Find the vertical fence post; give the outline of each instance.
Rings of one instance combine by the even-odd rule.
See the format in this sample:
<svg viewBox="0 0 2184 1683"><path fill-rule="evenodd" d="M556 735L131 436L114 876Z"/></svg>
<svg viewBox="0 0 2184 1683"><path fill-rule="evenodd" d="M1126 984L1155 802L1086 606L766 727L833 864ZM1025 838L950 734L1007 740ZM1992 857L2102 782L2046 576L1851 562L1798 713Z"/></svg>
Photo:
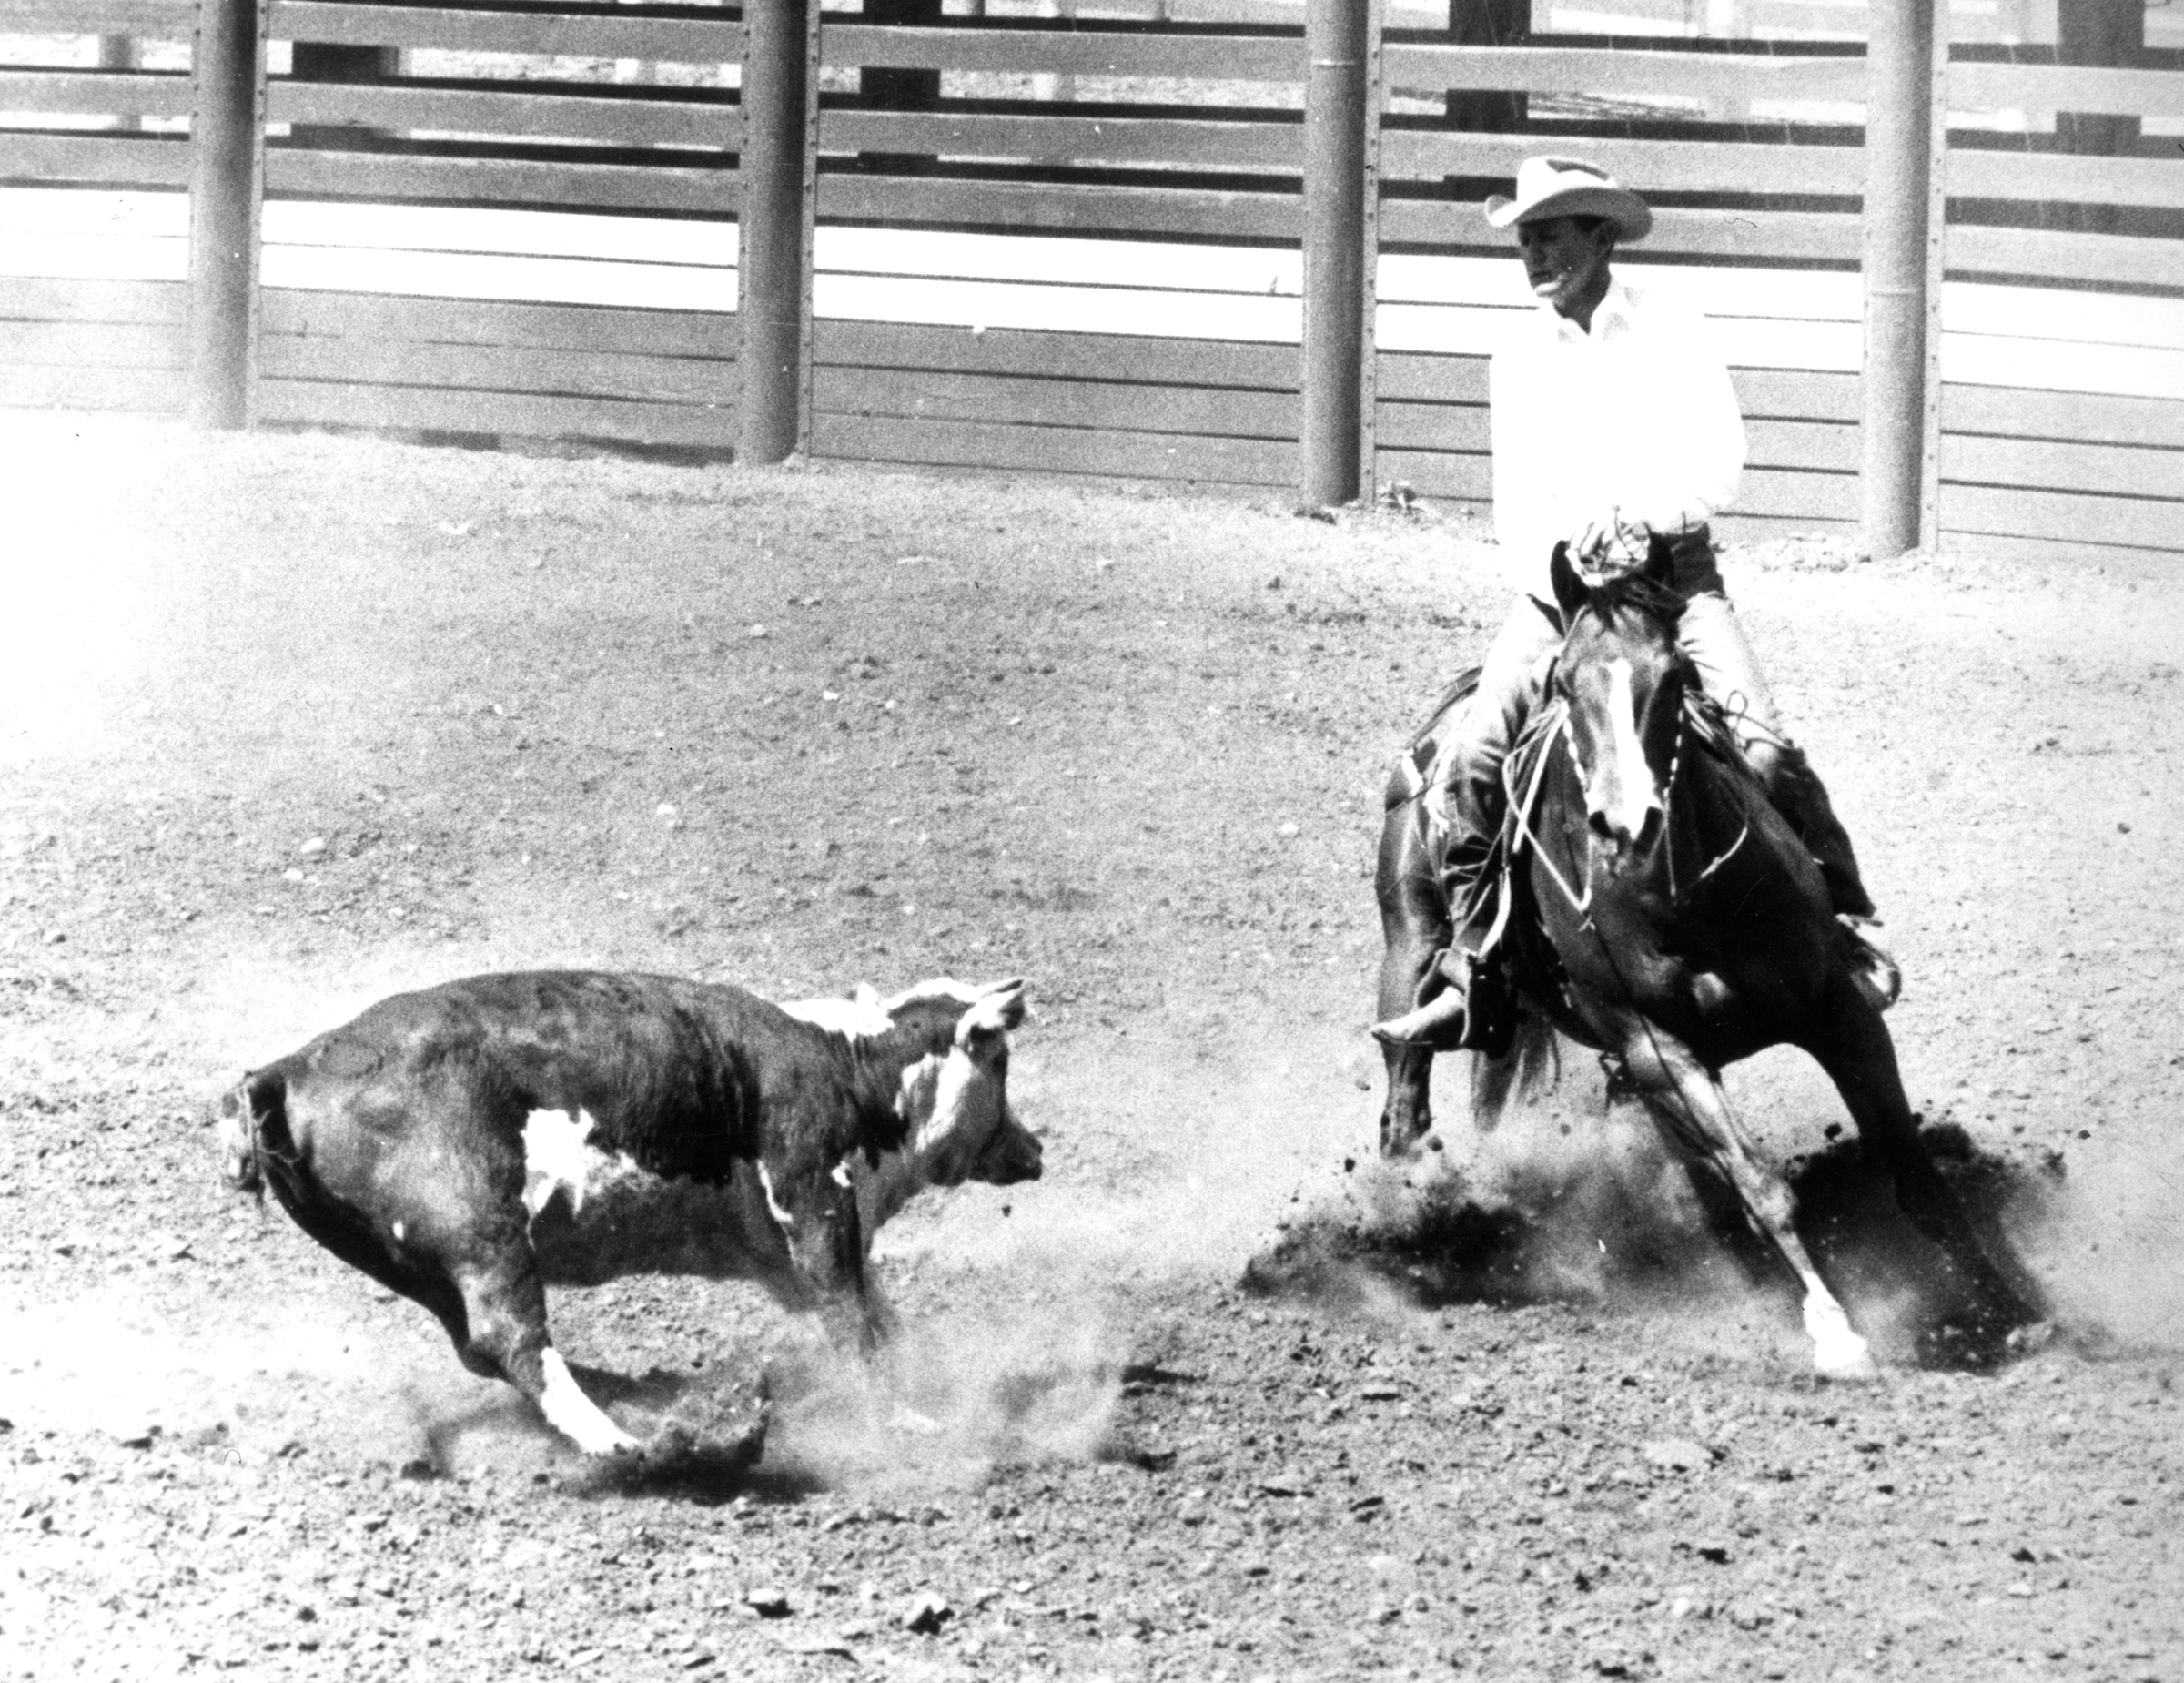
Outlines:
<svg viewBox="0 0 2184 1683"><path fill-rule="evenodd" d="M1386 106L1383 56L1386 0L1360 0L1366 14L1366 64L1360 167L1361 188L1360 262L1361 311L1359 383L1358 479L1360 496L1370 500L1378 488L1378 269L1380 204L1380 160L1382 123Z"/></svg>
<svg viewBox="0 0 2184 1683"><path fill-rule="evenodd" d="M890 110L930 109L939 105L942 80L939 71L868 66L858 70L859 103L869 108ZM944 16L942 0L864 0L862 22L869 25L920 26L938 24ZM857 155L858 168L883 173L931 173L940 161L935 155L866 152Z"/></svg>
<svg viewBox="0 0 2184 1683"><path fill-rule="evenodd" d="M1929 176L1934 161L1931 139L1936 0L1894 0L1871 8L1867 62L1863 267L1865 302L1862 487L1865 547L1875 559L1894 558L1919 543L1926 435Z"/></svg>
<svg viewBox="0 0 2184 1683"><path fill-rule="evenodd" d="M754 464L778 463L794 451L798 439L802 319L804 308L807 0L747 0L744 9L746 40L742 85L743 135L740 157L743 199L739 233L741 314L739 461Z"/></svg>
<svg viewBox="0 0 2184 1683"><path fill-rule="evenodd" d="M134 37L124 35L103 35L98 40L98 68L110 71L135 71L141 67L137 43ZM143 127L142 119L134 116L111 118L108 126L116 130L131 131Z"/></svg>
<svg viewBox="0 0 2184 1683"><path fill-rule="evenodd" d="M248 424L256 310L258 212L262 190L263 0L201 0L193 53L193 102L190 137L187 420L202 429L234 429Z"/></svg>
<svg viewBox="0 0 2184 1683"><path fill-rule="evenodd" d="M1453 46L1504 46L1523 45L1532 32L1532 0L1450 0L1448 37ZM1529 96L1522 92L1451 90L1445 97L1446 122L1451 128L1485 132L1515 132L1527 127Z"/></svg>
<svg viewBox="0 0 2184 1683"><path fill-rule="evenodd" d="M1301 490L1308 502L1322 505L1346 502L1358 496L1363 317L1367 8L1354 0L1309 0L1306 39L1308 61L1304 181Z"/></svg>

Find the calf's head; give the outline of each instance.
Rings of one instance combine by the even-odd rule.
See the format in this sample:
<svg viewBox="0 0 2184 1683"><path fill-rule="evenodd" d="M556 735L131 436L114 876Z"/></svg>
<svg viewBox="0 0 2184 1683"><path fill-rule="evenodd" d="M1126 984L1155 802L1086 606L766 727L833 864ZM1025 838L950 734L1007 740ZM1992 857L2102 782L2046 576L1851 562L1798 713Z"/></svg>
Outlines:
<svg viewBox="0 0 2184 1683"><path fill-rule="evenodd" d="M895 1106L906 1135L894 1171L906 1181L904 1196L923 1184L951 1186L972 1181L1004 1185L1039 1178L1042 1167L1041 1142L1016 1120L1006 1093L1010 1031L1022 1024L1027 1011L1020 979L974 987L942 977L885 1000L866 987L850 999L820 999L789 1005L791 1013L860 1041L894 1044L906 1051Z"/></svg>

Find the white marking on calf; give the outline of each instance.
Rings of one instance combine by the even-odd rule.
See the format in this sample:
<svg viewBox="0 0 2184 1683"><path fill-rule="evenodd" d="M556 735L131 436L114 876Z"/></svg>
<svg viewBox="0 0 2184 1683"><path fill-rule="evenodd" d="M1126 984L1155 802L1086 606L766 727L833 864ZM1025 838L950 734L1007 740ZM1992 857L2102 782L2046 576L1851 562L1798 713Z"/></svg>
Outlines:
<svg viewBox="0 0 2184 1683"><path fill-rule="evenodd" d="M567 1188L571 1214L581 1212L590 1174L602 1155L586 1145L597 1124L588 1111L579 1110L573 1120L566 1110L531 1110L523 1130L526 1176L523 1201L530 1214L535 1219L559 1189Z"/></svg>
<svg viewBox="0 0 2184 1683"><path fill-rule="evenodd" d="M860 984L853 999L820 998L786 1003L782 1008L794 1017L851 1039L874 1039L885 1034L893 1027L893 1019L881 1004L876 991L868 984Z"/></svg>
<svg viewBox="0 0 2184 1683"><path fill-rule="evenodd" d="M588 1455L602 1455L640 1448L638 1440L624 1432L581 1392L559 1352L549 1346L541 1355L545 1386L539 1404L549 1424L565 1435Z"/></svg>

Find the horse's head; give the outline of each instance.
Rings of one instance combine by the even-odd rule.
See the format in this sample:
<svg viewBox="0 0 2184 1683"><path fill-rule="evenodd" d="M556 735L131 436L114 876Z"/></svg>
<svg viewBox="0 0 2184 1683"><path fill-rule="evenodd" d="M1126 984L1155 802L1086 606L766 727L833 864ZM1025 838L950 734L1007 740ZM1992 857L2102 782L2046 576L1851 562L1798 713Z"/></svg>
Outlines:
<svg viewBox="0 0 2184 1683"><path fill-rule="evenodd" d="M1676 638L1683 604L1669 584L1673 563L1666 542L1656 533L1643 565L1596 585L1587 583L1569 561L1565 545L1557 544L1550 569L1566 629L1552 686L1566 705L1571 747L1582 779L1591 830L1617 866L1649 850L1661 835L1688 672Z"/></svg>

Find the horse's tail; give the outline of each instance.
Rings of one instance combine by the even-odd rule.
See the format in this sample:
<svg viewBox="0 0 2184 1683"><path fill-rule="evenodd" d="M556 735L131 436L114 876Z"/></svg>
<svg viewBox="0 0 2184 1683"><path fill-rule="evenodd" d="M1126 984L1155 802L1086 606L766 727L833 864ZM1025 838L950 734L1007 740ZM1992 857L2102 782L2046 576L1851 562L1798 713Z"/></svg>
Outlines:
<svg viewBox="0 0 2184 1683"><path fill-rule="evenodd" d="M1529 1012L1521 1019L1512 1048L1500 1058L1473 1056L1471 1083L1471 1113L1475 1128L1485 1132L1497 1124L1512 1102L1526 1100L1550 1090L1559 1082L1561 1069L1558 1037L1551 1023L1542 1016Z"/></svg>

